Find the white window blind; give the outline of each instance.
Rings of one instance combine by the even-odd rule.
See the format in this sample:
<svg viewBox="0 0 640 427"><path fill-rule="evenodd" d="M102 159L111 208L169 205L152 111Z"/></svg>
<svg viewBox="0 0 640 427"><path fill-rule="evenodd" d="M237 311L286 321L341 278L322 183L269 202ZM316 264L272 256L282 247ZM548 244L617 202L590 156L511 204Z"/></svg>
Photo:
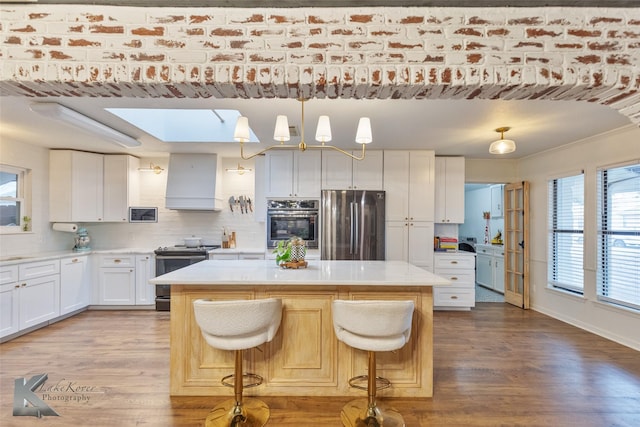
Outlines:
<svg viewBox="0 0 640 427"><path fill-rule="evenodd" d="M571 176L550 180L548 184L549 209L548 214L548 249L549 253L548 268L548 282L550 286L582 294L584 289L583 276L583 249L584 211L584 174Z"/></svg>
<svg viewBox="0 0 640 427"><path fill-rule="evenodd" d="M598 194L598 240L597 291L599 299L605 301L640 310L640 161L627 165L598 170L597 190Z"/></svg>

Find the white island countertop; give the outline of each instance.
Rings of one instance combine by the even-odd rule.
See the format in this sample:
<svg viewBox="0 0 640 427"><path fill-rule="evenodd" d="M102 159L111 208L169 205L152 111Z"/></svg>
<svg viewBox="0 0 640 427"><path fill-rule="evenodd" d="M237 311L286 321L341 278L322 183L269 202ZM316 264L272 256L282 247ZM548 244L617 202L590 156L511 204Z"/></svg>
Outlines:
<svg viewBox="0 0 640 427"><path fill-rule="evenodd" d="M436 286L449 285L450 281L425 270L403 261L326 261L310 260L307 268L295 269L286 269L278 267L274 260L209 260L196 263L150 280L149 284L198 285L214 285L218 284L233 285L355 285L378 286Z"/></svg>

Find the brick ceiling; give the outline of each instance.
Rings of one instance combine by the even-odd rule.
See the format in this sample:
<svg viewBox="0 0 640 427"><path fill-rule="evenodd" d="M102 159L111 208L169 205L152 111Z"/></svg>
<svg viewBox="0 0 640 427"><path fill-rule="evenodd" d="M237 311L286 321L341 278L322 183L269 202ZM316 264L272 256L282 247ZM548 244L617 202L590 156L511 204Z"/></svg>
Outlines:
<svg viewBox="0 0 640 427"><path fill-rule="evenodd" d="M35 0L41 4L81 4L104 5L136 6L147 7L229 7L248 8L267 7L287 8L310 7L415 7L601 7L640 7L640 0L396 0L312 0L182 0L178 1L172 0L96 0L88 2L87 0Z"/></svg>

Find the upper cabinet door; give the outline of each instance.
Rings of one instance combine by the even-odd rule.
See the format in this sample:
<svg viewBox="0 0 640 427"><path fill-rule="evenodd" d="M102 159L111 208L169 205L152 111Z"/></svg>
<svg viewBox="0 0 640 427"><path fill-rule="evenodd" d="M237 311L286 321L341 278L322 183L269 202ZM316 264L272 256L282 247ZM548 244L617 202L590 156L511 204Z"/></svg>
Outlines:
<svg viewBox="0 0 640 427"><path fill-rule="evenodd" d="M106 155L104 158L104 221L111 222L128 222L128 207L138 205L139 184L138 173L139 161L137 158L127 155Z"/></svg>
<svg viewBox="0 0 640 427"><path fill-rule="evenodd" d="M339 152L326 150L322 152L322 189L327 190L337 190L352 189L353 183L353 162L351 158ZM381 174L382 170L380 169L379 173Z"/></svg>
<svg viewBox="0 0 640 427"><path fill-rule="evenodd" d="M435 189L434 182L435 181L434 162L435 156L433 151L424 150L422 151L411 151L409 161L409 219L415 221L434 221L434 193Z"/></svg>
<svg viewBox="0 0 640 427"><path fill-rule="evenodd" d="M50 150L49 184L50 188L49 198L50 202L49 217L50 222L69 222L73 221L98 222L103 220L103 155L99 154L67 150Z"/></svg>
<svg viewBox="0 0 640 427"><path fill-rule="evenodd" d="M462 157L436 157L435 169L436 173L435 208L435 223L464 223L464 192L465 170L465 159Z"/></svg>
<svg viewBox="0 0 640 427"><path fill-rule="evenodd" d="M285 150L266 153L266 158L267 180L266 197L270 198L281 197L292 197L319 198L321 191L321 153L318 151L308 151L302 152Z"/></svg>
<svg viewBox="0 0 640 427"><path fill-rule="evenodd" d="M386 221L433 221L434 215L434 152L430 150L404 151L393 151L384 151L384 186L386 201Z"/></svg>
<svg viewBox="0 0 640 427"><path fill-rule="evenodd" d="M294 166L293 197L316 198L320 198L321 194L321 165L322 163L320 151L307 151L303 152L297 151L294 154Z"/></svg>
<svg viewBox="0 0 640 427"><path fill-rule="evenodd" d="M353 189L362 190L371 190L378 191L383 189L383 151L378 150L376 151L367 151L364 160L352 160L352 185ZM360 151L354 151L354 155L361 155Z"/></svg>
<svg viewBox="0 0 640 427"><path fill-rule="evenodd" d="M272 151L266 154L265 158L267 173L267 177L265 193L267 197L290 197L293 193L293 153L290 151Z"/></svg>

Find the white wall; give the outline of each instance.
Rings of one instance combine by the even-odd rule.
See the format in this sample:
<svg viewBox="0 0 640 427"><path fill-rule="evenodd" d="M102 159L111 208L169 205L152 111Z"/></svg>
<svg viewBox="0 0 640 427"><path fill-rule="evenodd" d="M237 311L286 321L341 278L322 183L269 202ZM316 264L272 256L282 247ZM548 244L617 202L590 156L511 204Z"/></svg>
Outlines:
<svg viewBox="0 0 640 427"><path fill-rule="evenodd" d="M636 349L640 350L640 313L613 307L596 301L595 269L596 265L596 168L640 158L640 129L634 126L629 126L616 131L582 140L567 146L524 159L519 164L519 172L521 179L530 182L530 267L531 305L534 310L539 311ZM549 179L585 169L585 269L584 298L552 290L547 287L547 183Z"/></svg>
<svg viewBox="0 0 640 427"><path fill-rule="evenodd" d="M480 245L484 242L484 229L486 225L486 221L483 217L483 212L491 210L491 187L487 187L474 189L465 191L465 222L459 226L459 235L466 237L475 237ZM491 217L489 221L489 241L493 238L499 230L504 231L504 218L495 218Z"/></svg>
<svg viewBox="0 0 640 427"><path fill-rule="evenodd" d="M227 227L229 231L236 231L238 248L255 249L265 247L264 224L254 221L253 214L242 214L238 211L231 212L226 205L221 212L193 212L168 210L164 208L164 196L166 187L168 158L141 158L140 165L144 166L152 162L166 169L159 175L140 171L140 206L157 206L159 210L159 222L150 224L90 223L81 224L88 229L93 249L136 248L152 250L158 247L184 243L182 237L195 235L213 243L221 243L222 227ZM32 169L32 232L0 235L0 256L20 255L73 249L75 234L52 231L48 218L49 188L48 184L49 166L49 149L4 139L0 143L0 163ZM244 195L254 199L254 170L241 175L222 171L223 199L228 200L229 196ZM222 168L236 168L239 162L246 168L254 168L253 161L241 161L235 158L222 158Z"/></svg>
<svg viewBox="0 0 640 427"><path fill-rule="evenodd" d="M49 205L49 189L48 185L49 165L49 150L44 148L3 138L0 142L0 163L23 168L31 169L32 193L32 207L31 211L32 223L32 231L13 234L0 234L0 257L11 255L28 255L35 252L39 253L53 251L71 249L74 245L73 234L52 231L48 219Z"/></svg>

